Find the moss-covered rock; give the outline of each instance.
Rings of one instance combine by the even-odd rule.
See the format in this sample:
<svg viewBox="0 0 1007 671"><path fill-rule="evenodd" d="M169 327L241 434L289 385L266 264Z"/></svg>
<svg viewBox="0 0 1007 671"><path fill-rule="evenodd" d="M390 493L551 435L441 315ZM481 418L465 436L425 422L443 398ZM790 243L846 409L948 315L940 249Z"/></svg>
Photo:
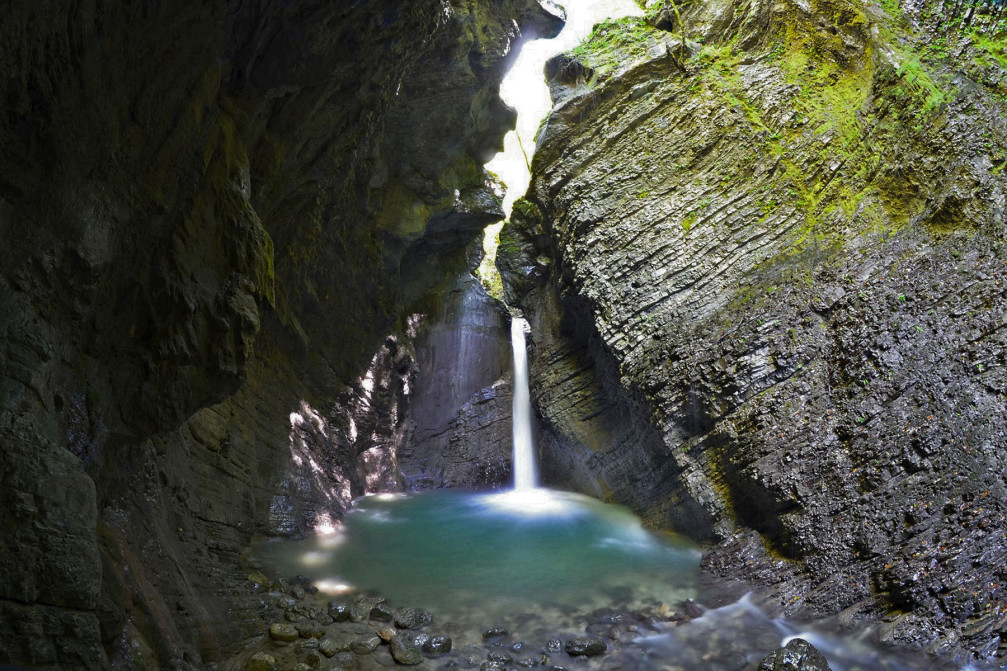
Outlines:
<svg viewBox="0 0 1007 671"><path fill-rule="evenodd" d="M1007 143L1004 99L985 68L1001 66L981 36L963 37L962 50L983 60L984 66L934 53L930 29L855 0L680 4L682 24L658 8L650 22L667 32L668 51L578 87L557 70L556 104L540 138L528 199L541 216L514 219L515 252L501 264L508 291L534 322L533 394L549 434L542 438L546 478L631 505L653 524L671 526L716 543L705 559L706 570L767 584L786 612L867 614L892 618L891 639L943 650L967 648L979 657L994 654L1002 625L1006 446L995 419L1007 411L998 373L1003 362L1005 185L1000 168ZM590 44L555 61L591 68ZM526 271L543 252L552 258L537 281Z"/></svg>

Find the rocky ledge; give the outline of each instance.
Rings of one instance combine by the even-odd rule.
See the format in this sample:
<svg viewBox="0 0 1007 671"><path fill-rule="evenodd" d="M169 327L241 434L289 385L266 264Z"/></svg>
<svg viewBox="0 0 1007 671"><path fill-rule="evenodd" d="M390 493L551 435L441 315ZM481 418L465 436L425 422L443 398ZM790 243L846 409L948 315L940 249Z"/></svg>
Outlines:
<svg viewBox="0 0 1007 671"><path fill-rule="evenodd" d="M554 108L538 140L531 189L502 235L499 262L510 299L529 313L533 326L533 395L544 426L543 449L548 479L632 506L653 525L672 527L713 544L703 560L708 573L762 584L770 606L787 613L881 619L883 639L936 652L985 660L1007 658L1007 369L1007 253L1005 240L1007 133L1003 44L976 29L940 26L939 12L903 2L903 12L853 0L710 2L655 6L648 19L605 23L585 45L549 63Z"/></svg>

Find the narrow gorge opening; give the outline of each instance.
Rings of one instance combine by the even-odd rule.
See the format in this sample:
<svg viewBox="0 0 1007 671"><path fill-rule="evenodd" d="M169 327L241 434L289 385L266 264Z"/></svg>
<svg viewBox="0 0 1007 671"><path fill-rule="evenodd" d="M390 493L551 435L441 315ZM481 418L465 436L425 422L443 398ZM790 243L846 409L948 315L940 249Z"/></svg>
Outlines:
<svg viewBox="0 0 1007 671"><path fill-rule="evenodd" d="M570 0L566 25L549 0L389 0L192 3L10 0L0 15L0 61L7 76L0 107L0 413L0 668L105 671L376 671L389 668L773 671L798 662L804 671L1002 669L1007 659L1007 293L1007 103L1007 13L1001 0L646 0Z"/></svg>

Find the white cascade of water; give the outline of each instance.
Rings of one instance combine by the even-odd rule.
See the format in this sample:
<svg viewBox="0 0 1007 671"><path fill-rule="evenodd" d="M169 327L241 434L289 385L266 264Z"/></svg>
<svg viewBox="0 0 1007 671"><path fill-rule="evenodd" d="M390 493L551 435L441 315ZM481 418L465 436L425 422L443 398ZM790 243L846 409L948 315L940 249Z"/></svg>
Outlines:
<svg viewBox="0 0 1007 671"><path fill-rule="evenodd" d="M534 489L538 486L537 475L537 458L532 430L531 411L529 388L528 363L525 335L528 323L523 318L513 317L511 327L514 375L512 395L512 428L514 487L517 491Z"/></svg>

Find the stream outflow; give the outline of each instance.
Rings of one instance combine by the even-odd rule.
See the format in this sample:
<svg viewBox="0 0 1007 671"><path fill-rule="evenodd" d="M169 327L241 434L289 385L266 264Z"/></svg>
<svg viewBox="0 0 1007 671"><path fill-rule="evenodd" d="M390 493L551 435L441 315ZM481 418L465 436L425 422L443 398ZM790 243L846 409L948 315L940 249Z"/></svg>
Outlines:
<svg viewBox="0 0 1007 671"><path fill-rule="evenodd" d="M463 663L503 642L486 643L481 632L507 630L510 649L544 650L558 637L568 639L590 635L608 641L609 651L583 668L605 668L742 670L752 668L766 654L798 634L822 649L834 671L956 669L964 667L918 654L894 652L872 642L868 631L838 634L835 626L806 627L766 615L747 598L705 612L691 600L700 597L699 547L679 536L649 532L629 509L577 494L538 487L529 395L525 320L516 317L512 324L514 359L514 489L495 493L448 490L367 496L357 500L337 530L299 540L273 540L259 544L252 553L257 561L283 576L311 581L321 597L351 600L364 593L379 593L394 607L419 607L434 612L435 625L451 633Z"/></svg>

